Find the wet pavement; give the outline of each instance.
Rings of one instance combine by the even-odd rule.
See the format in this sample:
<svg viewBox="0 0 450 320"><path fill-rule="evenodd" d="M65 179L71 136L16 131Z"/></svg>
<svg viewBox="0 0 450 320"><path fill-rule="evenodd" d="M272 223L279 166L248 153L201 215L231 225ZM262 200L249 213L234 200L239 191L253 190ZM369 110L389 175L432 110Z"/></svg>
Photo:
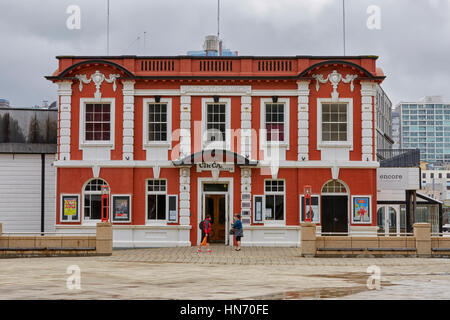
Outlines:
<svg viewBox="0 0 450 320"><path fill-rule="evenodd" d="M450 259L392 258L301 258L297 248L243 248L239 253L229 247L215 246L212 253L197 253L195 248L179 248L116 250L111 257L22 258L18 259L0 259L0 299L192 299L196 300L213 299L253 299L262 300L286 299L290 300L305 299L353 299L360 300L383 299L450 299ZM77 283L74 270L80 269L80 288L75 287Z"/></svg>

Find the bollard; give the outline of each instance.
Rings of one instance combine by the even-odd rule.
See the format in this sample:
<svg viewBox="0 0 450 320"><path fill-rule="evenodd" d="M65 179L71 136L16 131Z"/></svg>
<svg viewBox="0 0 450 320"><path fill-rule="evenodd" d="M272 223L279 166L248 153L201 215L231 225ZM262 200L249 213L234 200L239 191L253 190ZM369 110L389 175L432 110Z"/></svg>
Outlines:
<svg viewBox="0 0 450 320"><path fill-rule="evenodd" d="M112 225L111 223L99 222L101 223L97 223L96 232L96 253L99 255L112 255Z"/></svg>
<svg viewBox="0 0 450 320"><path fill-rule="evenodd" d="M307 222L309 223L302 223L301 226L301 255L304 257L315 257L316 253L317 246L316 243L316 225L313 223L311 223Z"/></svg>
<svg viewBox="0 0 450 320"><path fill-rule="evenodd" d="M432 252L431 247L431 225L428 223L418 223L414 224L414 235L416 243L416 251L418 256L421 257L430 257Z"/></svg>

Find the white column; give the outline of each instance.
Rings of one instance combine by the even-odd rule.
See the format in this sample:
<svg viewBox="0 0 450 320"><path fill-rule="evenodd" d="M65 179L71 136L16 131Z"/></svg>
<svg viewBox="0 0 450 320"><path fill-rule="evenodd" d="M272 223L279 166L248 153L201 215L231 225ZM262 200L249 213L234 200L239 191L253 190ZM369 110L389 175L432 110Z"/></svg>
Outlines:
<svg viewBox="0 0 450 320"><path fill-rule="evenodd" d="M310 81L297 81L298 87L298 161L309 161L309 96L310 92L309 87Z"/></svg>
<svg viewBox="0 0 450 320"><path fill-rule="evenodd" d="M180 169L180 221L180 225L190 225L190 167L184 167Z"/></svg>
<svg viewBox="0 0 450 320"><path fill-rule="evenodd" d="M58 82L58 93L60 102L59 115L60 113L59 134L59 160L70 160L70 151L71 129L71 111L72 81L66 81Z"/></svg>
<svg viewBox="0 0 450 320"><path fill-rule="evenodd" d="M180 98L181 109L180 118L180 158L182 158L191 155L191 96L183 95Z"/></svg>
<svg viewBox="0 0 450 320"><path fill-rule="evenodd" d="M135 81L130 81L126 80L128 81L123 81L123 160L134 160L134 154L133 150L134 144L134 87Z"/></svg>
<svg viewBox="0 0 450 320"><path fill-rule="evenodd" d="M242 215L242 221L247 224L251 223L251 208L247 209L242 205L243 202L250 202L250 206L252 202L251 195L251 169L249 168L241 168L241 194L248 194L249 199L251 200L244 200L246 201L241 200L241 207L244 210L250 210L250 215L246 216ZM242 195L241 198L242 200Z"/></svg>
<svg viewBox="0 0 450 320"><path fill-rule="evenodd" d="M242 156L247 157L251 160L251 151L252 153L251 146L252 142L251 138L251 113L252 107L251 103L252 99L251 96L242 96L241 99L241 148L240 148Z"/></svg>
<svg viewBox="0 0 450 320"><path fill-rule="evenodd" d="M362 115L362 161L374 161L373 146L374 129L373 120L373 99L375 95L376 91L375 87L375 83L368 81L361 81L361 87L362 105L361 109Z"/></svg>

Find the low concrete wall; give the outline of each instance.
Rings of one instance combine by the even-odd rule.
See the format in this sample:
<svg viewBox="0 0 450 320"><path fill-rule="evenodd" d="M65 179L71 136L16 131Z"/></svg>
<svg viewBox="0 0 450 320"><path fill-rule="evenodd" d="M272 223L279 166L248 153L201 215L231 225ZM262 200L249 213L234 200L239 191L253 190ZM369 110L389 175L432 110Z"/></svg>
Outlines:
<svg viewBox="0 0 450 320"><path fill-rule="evenodd" d="M306 257L337 256L358 256L362 255L381 256L416 256L421 257L444 256L450 256L450 238L436 237L431 237L431 225L427 223L418 223L414 225L414 236L388 237L364 237L332 236L329 237L316 235L316 225L309 223L307 224L302 224L302 239L301 254Z"/></svg>
<svg viewBox="0 0 450 320"><path fill-rule="evenodd" d="M2 225L0 222L0 258L46 256L87 256L112 255L112 225L109 223L97 223L96 236L73 236L69 235L57 236L45 236L36 235L30 236L19 236L2 234Z"/></svg>

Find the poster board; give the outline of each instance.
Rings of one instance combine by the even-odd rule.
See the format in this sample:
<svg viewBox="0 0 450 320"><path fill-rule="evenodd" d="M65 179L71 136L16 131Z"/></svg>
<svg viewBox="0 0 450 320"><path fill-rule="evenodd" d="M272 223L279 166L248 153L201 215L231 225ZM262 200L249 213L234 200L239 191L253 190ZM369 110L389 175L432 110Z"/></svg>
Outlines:
<svg viewBox="0 0 450 320"><path fill-rule="evenodd" d="M112 198L112 222L117 223L130 223L131 221L131 196L129 195L113 195Z"/></svg>
<svg viewBox="0 0 450 320"><path fill-rule="evenodd" d="M320 224L321 219L320 218L321 214L320 209L320 196L318 195L311 195L311 205L312 215L311 222L316 224ZM305 222L304 201L304 195L300 195L300 220L302 223ZM309 201L307 201L306 206L306 213L309 214Z"/></svg>
<svg viewBox="0 0 450 320"><path fill-rule="evenodd" d="M355 224L372 224L371 200L371 196L352 196L352 223Z"/></svg>
<svg viewBox="0 0 450 320"><path fill-rule="evenodd" d="M80 196L78 195L61 195L61 222L80 222L79 205L79 200Z"/></svg>

